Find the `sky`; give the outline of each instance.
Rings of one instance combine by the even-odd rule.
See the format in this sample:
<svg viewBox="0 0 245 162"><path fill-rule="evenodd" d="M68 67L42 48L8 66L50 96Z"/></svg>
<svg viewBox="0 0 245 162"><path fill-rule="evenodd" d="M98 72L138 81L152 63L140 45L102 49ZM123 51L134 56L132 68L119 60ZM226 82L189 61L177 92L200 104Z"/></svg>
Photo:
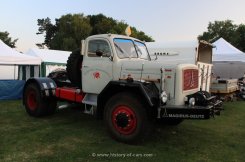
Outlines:
<svg viewBox="0 0 245 162"><path fill-rule="evenodd" d="M150 36L157 42L166 41L196 40L198 35L202 34L207 28L209 22L219 21L228 20L226 19L232 20L234 24L245 24L245 0L165 0L100 0L0 0L0 32L6 31L10 33L10 37L14 39L18 38L16 45L18 51L24 52L31 48L36 47L35 44L44 42L44 35L36 35L38 30L37 19L49 17L54 24L55 18L59 18L63 15L68 14L82 13L85 15L95 15L101 13L108 17L111 17L119 21L124 21L130 25Z"/></svg>

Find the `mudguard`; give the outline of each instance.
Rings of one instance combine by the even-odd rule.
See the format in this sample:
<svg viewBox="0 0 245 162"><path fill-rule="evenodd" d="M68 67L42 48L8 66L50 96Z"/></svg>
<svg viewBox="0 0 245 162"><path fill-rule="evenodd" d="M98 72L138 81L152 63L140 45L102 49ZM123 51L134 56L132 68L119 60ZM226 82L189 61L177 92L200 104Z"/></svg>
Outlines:
<svg viewBox="0 0 245 162"><path fill-rule="evenodd" d="M131 91L135 93L140 93L144 98L150 106L154 106L156 103L157 105L156 101L158 98L159 93L157 88L154 83L146 83L138 81L134 81L130 82L126 80L120 80L118 81L113 81L109 82L109 83L98 96L98 102L104 100L105 96L109 96L109 94L114 94L120 92L127 91Z"/></svg>
<svg viewBox="0 0 245 162"><path fill-rule="evenodd" d="M55 90L57 86L54 80L53 80L49 78L41 77L43 78L32 78L28 79L26 83L25 84L23 94L25 93L25 90L30 83L36 83L38 86L41 92L42 97L51 97L55 96Z"/></svg>

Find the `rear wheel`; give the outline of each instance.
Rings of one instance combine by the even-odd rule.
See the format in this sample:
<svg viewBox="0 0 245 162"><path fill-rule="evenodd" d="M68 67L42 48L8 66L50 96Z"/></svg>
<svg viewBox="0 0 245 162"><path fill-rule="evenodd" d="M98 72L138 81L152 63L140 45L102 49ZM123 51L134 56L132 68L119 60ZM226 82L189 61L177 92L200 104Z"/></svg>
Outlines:
<svg viewBox="0 0 245 162"><path fill-rule="evenodd" d="M70 55L67 61L67 68L66 66L67 75L69 79L70 80L72 85L77 87L81 87L81 72L83 57L80 52L80 49L76 49L78 50L73 51Z"/></svg>
<svg viewBox="0 0 245 162"><path fill-rule="evenodd" d="M145 135L149 132L149 121L147 117L146 110L138 97L129 93L121 93L112 97L107 103L105 107L104 114L104 120L108 131L113 138L121 142L130 143L137 143L141 140L144 139Z"/></svg>
<svg viewBox="0 0 245 162"><path fill-rule="evenodd" d="M26 88L24 92L24 103L26 111L30 116L40 117L41 116L50 115L54 113L55 113L57 105L57 101L55 98L51 97L47 98L43 98L39 89L38 85L34 83L30 83Z"/></svg>

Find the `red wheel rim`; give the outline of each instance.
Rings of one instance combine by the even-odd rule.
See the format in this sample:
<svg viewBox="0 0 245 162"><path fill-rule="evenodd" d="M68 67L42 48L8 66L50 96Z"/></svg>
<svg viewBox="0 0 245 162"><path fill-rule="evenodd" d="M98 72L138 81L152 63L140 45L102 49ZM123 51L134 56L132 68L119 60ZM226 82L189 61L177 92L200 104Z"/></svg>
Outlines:
<svg viewBox="0 0 245 162"><path fill-rule="evenodd" d="M126 106L118 106L112 113L112 122L115 129L120 133L126 135L132 134L135 130L137 125L137 121L135 113L130 107Z"/></svg>
<svg viewBox="0 0 245 162"><path fill-rule="evenodd" d="M37 102L36 95L35 91L31 90L30 90L27 95L27 102L29 109L34 110L35 110L37 106Z"/></svg>

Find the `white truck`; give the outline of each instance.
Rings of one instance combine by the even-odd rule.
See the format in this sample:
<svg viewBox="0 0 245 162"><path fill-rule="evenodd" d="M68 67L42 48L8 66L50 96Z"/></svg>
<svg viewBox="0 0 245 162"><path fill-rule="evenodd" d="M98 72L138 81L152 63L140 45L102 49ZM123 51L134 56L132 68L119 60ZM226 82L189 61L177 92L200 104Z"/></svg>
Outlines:
<svg viewBox="0 0 245 162"><path fill-rule="evenodd" d="M222 102L213 97L206 91L199 90L199 75L198 67L193 64L174 64L164 61L154 61L150 56L144 42L134 38L120 35L108 34L103 34L89 37L81 43L81 49L74 51L70 56L67 62L67 74L71 84L64 81L63 85L59 79L41 78L32 78L27 81L24 88L23 97L23 103L28 114L37 117L52 114L56 111L57 103L60 99L75 103L79 103L86 113L93 114L103 119L110 135L115 139L122 142L131 143L138 142L146 136L155 120L162 120L166 123L175 125L180 123L185 119L208 119L216 114L220 113ZM212 50L211 45L205 44L206 50Z"/></svg>

